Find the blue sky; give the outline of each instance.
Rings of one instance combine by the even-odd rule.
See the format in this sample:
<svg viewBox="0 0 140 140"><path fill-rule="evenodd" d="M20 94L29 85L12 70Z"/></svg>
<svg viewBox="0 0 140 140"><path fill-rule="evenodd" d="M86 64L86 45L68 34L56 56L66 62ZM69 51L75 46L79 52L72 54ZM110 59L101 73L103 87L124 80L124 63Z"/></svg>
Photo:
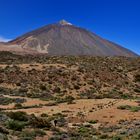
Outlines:
<svg viewBox="0 0 140 140"><path fill-rule="evenodd" d="M21 35L29 31L48 24L57 22L62 19L64 19L70 22L75 25L83 27L107 39L117 43L139 54L140 54L140 0L0 0L0 40L4 40L13 39L20 35Z"/></svg>

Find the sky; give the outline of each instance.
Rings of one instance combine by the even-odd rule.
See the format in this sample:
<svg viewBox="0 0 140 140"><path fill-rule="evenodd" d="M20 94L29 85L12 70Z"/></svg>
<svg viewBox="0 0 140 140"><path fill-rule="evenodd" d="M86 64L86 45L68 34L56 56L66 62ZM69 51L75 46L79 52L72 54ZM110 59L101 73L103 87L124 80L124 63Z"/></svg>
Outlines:
<svg viewBox="0 0 140 140"><path fill-rule="evenodd" d="M31 31L40 27L51 23L55 23L63 19L64 19L73 24L77 26L85 28L95 33L104 38L114 42L139 54L140 54L140 0L0 0L0 41L8 41L17 37L27 32Z"/></svg>

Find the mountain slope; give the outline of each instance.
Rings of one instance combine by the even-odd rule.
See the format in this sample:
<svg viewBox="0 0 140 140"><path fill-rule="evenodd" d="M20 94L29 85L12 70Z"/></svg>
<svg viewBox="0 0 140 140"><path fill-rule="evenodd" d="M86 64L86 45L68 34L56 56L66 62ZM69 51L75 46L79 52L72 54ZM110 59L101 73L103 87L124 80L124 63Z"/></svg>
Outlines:
<svg viewBox="0 0 140 140"><path fill-rule="evenodd" d="M63 20L58 23L54 24L51 24L36 30L28 33L16 39L9 42L8 45L16 47L17 52L19 48L22 53L22 51L28 53L44 53L50 55L82 55L103 56L126 56L131 57L136 56L136 54L116 44L106 40L89 31L86 30L72 25L72 24Z"/></svg>

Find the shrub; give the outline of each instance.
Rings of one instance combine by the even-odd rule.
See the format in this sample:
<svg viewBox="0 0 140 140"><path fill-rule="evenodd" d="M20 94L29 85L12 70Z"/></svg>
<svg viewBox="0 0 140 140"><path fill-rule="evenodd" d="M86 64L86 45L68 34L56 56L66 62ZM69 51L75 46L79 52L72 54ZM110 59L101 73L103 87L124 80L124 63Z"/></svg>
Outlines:
<svg viewBox="0 0 140 140"><path fill-rule="evenodd" d="M24 130L21 135L21 137L23 140L27 139L26 140L30 139L28 140L32 139L30 140L36 139L34 138L38 136L41 137L45 135L47 134L42 130L40 129L36 129L34 130Z"/></svg>
<svg viewBox="0 0 140 140"><path fill-rule="evenodd" d="M19 89L19 94L20 92L23 93L27 93L28 91L28 89L27 88L23 88L23 87Z"/></svg>
<svg viewBox="0 0 140 140"><path fill-rule="evenodd" d="M45 118L41 118L33 116L31 116L30 121L30 123L33 127L38 128L48 128L48 130L51 126L51 123L46 119Z"/></svg>
<svg viewBox="0 0 140 140"><path fill-rule="evenodd" d="M102 134L100 137L100 139L107 139L108 137L108 135L106 134Z"/></svg>
<svg viewBox="0 0 140 140"><path fill-rule="evenodd" d="M140 109L140 107L134 106L129 109L133 112L138 112Z"/></svg>
<svg viewBox="0 0 140 140"><path fill-rule="evenodd" d="M7 123L7 127L10 129L17 131L21 131L25 126L25 123L23 122L13 120L9 120Z"/></svg>
<svg viewBox="0 0 140 140"><path fill-rule="evenodd" d="M81 89L80 88L80 86L78 85L74 85L74 89L77 90Z"/></svg>
<svg viewBox="0 0 140 140"><path fill-rule="evenodd" d="M89 121L89 123L94 124L98 122L98 120L93 120Z"/></svg>
<svg viewBox="0 0 140 140"><path fill-rule="evenodd" d="M80 133L88 133L89 131L90 130L86 127L80 127L78 131Z"/></svg>
<svg viewBox="0 0 140 140"><path fill-rule="evenodd" d="M124 105L117 107L118 109L125 110L129 110L133 112L138 112L140 109L140 107L138 106L131 106L127 105Z"/></svg>
<svg viewBox="0 0 140 140"><path fill-rule="evenodd" d="M93 88L89 89L91 90L86 90L86 91L81 93L80 96L81 98L94 99L95 97L96 90Z"/></svg>
<svg viewBox="0 0 140 140"><path fill-rule="evenodd" d="M15 99L10 98L2 96L0 98L0 104L3 105L7 105L11 103L15 102Z"/></svg>
<svg viewBox="0 0 140 140"><path fill-rule="evenodd" d="M41 137L42 136L46 135L46 134L43 130L39 129L36 129L34 130L36 135Z"/></svg>
<svg viewBox="0 0 140 140"><path fill-rule="evenodd" d="M48 114L44 113L43 113L39 116L44 117L48 117Z"/></svg>
<svg viewBox="0 0 140 140"><path fill-rule="evenodd" d="M16 103L14 107L17 109L21 109L22 108L22 104L18 103L17 104Z"/></svg>
<svg viewBox="0 0 140 140"><path fill-rule="evenodd" d="M113 136L112 140L121 140L123 139L119 136Z"/></svg>
<svg viewBox="0 0 140 140"><path fill-rule="evenodd" d="M128 105L120 105L122 106L118 106L117 109L125 110L129 110L130 108L130 106Z"/></svg>
<svg viewBox="0 0 140 140"><path fill-rule="evenodd" d="M56 103L63 103L67 102L68 104L72 104L74 99L75 98L71 96L67 96L64 98L56 98Z"/></svg>
<svg viewBox="0 0 140 140"><path fill-rule="evenodd" d="M53 91L55 93L60 93L61 91L60 87L55 87Z"/></svg>
<svg viewBox="0 0 140 140"><path fill-rule="evenodd" d="M68 104L72 104L74 99L74 97L70 96L66 96L65 99L67 103L68 101Z"/></svg>
<svg viewBox="0 0 140 140"><path fill-rule="evenodd" d="M140 132L139 132L133 136L132 139L133 140L140 140Z"/></svg>
<svg viewBox="0 0 140 140"><path fill-rule="evenodd" d="M0 140L9 140L7 135L0 133Z"/></svg>
<svg viewBox="0 0 140 140"><path fill-rule="evenodd" d="M46 90L47 89L45 85L40 85L40 89L42 90Z"/></svg>
<svg viewBox="0 0 140 140"><path fill-rule="evenodd" d="M140 93L140 88L135 88L134 91L138 93Z"/></svg>
<svg viewBox="0 0 140 140"><path fill-rule="evenodd" d="M55 102L50 102L45 105L47 106L56 106L58 104Z"/></svg>
<svg viewBox="0 0 140 140"><path fill-rule="evenodd" d="M0 133L7 134L9 134L8 130L4 127L0 126Z"/></svg>
<svg viewBox="0 0 140 140"><path fill-rule="evenodd" d="M21 83L17 82L16 85L17 86L21 86Z"/></svg>
<svg viewBox="0 0 140 140"><path fill-rule="evenodd" d="M19 112L8 112L7 114L11 119L21 121L28 121L28 117L26 113L21 111L17 111Z"/></svg>
<svg viewBox="0 0 140 140"><path fill-rule="evenodd" d="M135 82L140 82L140 74L136 74L138 75L135 75Z"/></svg>

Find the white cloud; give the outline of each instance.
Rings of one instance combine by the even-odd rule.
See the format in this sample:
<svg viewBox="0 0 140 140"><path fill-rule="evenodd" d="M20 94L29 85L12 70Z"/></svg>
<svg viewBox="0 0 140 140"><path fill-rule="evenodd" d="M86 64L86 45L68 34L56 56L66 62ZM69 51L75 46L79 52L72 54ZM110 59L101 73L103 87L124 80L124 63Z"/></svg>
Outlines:
<svg viewBox="0 0 140 140"><path fill-rule="evenodd" d="M7 42L11 40L12 39L3 38L5 37L0 36L0 42Z"/></svg>

